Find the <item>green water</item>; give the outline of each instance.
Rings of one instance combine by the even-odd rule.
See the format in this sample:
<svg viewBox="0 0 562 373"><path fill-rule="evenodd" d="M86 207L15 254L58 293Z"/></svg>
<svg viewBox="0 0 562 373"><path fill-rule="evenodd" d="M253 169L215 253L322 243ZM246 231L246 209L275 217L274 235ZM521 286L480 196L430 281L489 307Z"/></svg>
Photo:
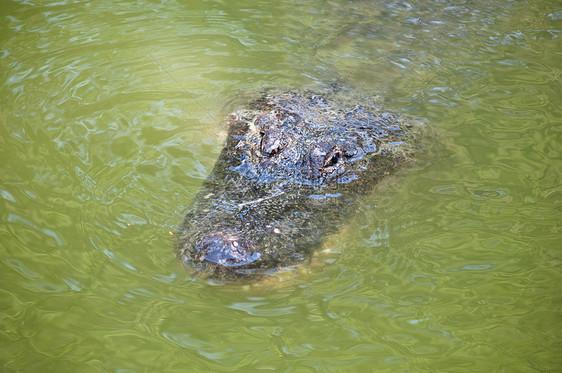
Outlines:
<svg viewBox="0 0 562 373"><path fill-rule="evenodd" d="M562 372L562 84L562 5L556 1L338 1L67 1L3 0L0 4L0 344L1 372L136 372L233 371L358 372L369 371L486 372ZM379 95L386 108L425 118L440 145L419 159L418 166L381 185L345 229L327 241L322 252L290 279L259 286L227 286L193 277L175 258L173 232L218 155L225 132L223 118L259 88L270 86L320 88L338 79L367 94Z"/></svg>

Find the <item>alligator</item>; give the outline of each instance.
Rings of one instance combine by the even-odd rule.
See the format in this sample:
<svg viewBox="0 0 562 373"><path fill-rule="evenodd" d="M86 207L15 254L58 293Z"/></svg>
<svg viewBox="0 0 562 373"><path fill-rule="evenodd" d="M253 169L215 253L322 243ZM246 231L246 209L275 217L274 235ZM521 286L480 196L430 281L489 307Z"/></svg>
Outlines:
<svg viewBox="0 0 562 373"><path fill-rule="evenodd" d="M371 193L378 182L402 165L411 162L415 122L386 111L377 111L362 105L349 105L334 101L325 95L286 92L277 94L267 93L249 104L247 108L236 111L227 118L228 133L225 145L213 169L189 207L178 237L178 257L199 273L216 278L236 278L268 275L306 262L328 235L335 232L350 219L363 198Z"/></svg>

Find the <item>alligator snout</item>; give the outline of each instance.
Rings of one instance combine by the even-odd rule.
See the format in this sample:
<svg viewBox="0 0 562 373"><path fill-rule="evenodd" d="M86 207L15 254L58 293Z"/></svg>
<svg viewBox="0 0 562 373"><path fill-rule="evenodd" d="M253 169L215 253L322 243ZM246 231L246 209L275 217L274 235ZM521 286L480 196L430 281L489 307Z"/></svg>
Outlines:
<svg viewBox="0 0 562 373"><path fill-rule="evenodd" d="M206 234L196 246L197 253L194 258L201 262L205 261L215 263L222 266L231 267L236 267L248 264L258 260L262 255L258 252L254 252L248 243L243 239L234 234L228 233L219 233Z"/></svg>

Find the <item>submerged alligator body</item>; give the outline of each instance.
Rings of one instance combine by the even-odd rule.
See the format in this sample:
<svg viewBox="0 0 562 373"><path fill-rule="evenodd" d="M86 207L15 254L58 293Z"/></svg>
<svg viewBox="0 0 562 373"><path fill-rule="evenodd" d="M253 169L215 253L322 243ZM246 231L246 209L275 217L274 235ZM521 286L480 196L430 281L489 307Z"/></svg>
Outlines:
<svg viewBox="0 0 562 373"><path fill-rule="evenodd" d="M181 260L205 274L215 277L230 277L271 273L277 269L305 262L328 234L333 233L350 218L364 196L369 194L380 180L408 160L412 141L410 125L390 112L372 111L362 106L351 107L331 102L320 96L291 93L267 95L251 104L248 109L235 112L228 119L229 131L225 146L210 175L188 209L179 237L178 254Z"/></svg>

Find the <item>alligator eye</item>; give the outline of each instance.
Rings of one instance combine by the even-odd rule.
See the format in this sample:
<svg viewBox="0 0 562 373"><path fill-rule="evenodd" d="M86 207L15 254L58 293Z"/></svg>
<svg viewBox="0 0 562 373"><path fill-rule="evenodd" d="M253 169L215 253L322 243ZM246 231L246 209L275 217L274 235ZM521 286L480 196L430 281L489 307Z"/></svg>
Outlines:
<svg viewBox="0 0 562 373"><path fill-rule="evenodd" d="M323 165L324 168L330 167L336 165L339 161L341 157L342 153L339 149L335 148L326 155Z"/></svg>
<svg viewBox="0 0 562 373"><path fill-rule="evenodd" d="M273 144L275 145L265 148L264 146L262 149L263 153L264 153L270 157L272 157L278 154L279 152L279 148L278 144Z"/></svg>
<svg viewBox="0 0 562 373"><path fill-rule="evenodd" d="M278 132L272 131L268 131L262 136L260 144L261 153L269 157L273 157L282 151L285 145L284 142L284 138L283 134Z"/></svg>

